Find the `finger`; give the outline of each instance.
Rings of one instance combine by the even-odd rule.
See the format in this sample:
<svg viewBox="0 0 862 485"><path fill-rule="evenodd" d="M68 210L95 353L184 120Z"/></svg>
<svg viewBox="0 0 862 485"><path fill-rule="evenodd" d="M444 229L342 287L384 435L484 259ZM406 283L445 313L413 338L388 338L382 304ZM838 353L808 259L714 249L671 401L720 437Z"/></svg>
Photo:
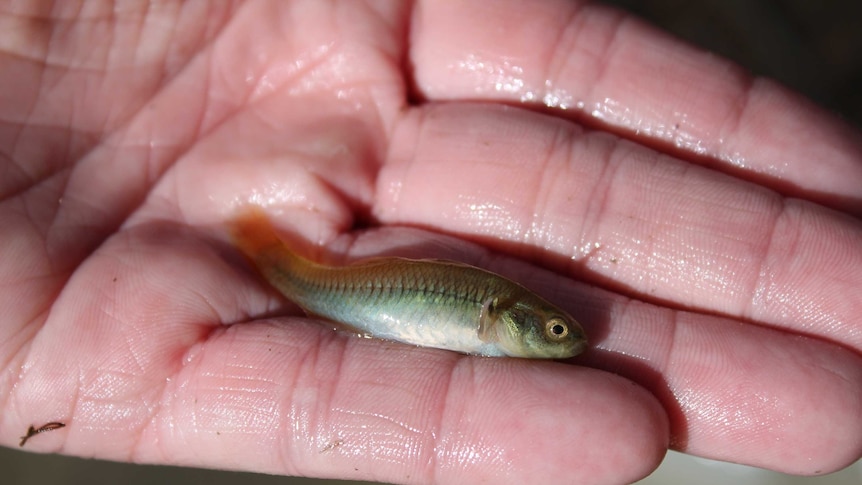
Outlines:
<svg viewBox="0 0 862 485"><path fill-rule="evenodd" d="M844 348L813 339L722 318L672 310L630 300L584 284L570 282L555 275L492 253L439 237L386 230L367 233L349 248L360 253L363 247L397 246L401 255L456 259L485 267L520 282L571 312L585 326L592 348L576 362L628 377L652 391L661 401L670 418L672 447L689 453L796 474L824 474L844 467L862 456L862 357ZM424 253L417 254L417 240Z"/></svg>
<svg viewBox="0 0 862 485"><path fill-rule="evenodd" d="M511 0L504 2L425 2L419 3L411 54L415 68L415 84L420 96L434 101L455 99L505 101L552 108L557 115L608 128L633 139L671 151L684 158L770 186L784 194L804 198L862 215L862 139L849 127L772 82L753 78L728 62L688 46L639 22L625 13L584 2Z"/></svg>
<svg viewBox="0 0 862 485"><path fill-rule="evenodd" d="M521 361L494 361L356 339L334 342L327 337L313 343L296 335L293 326L266 329L270 341L248 340L233 336L222 346L216 342L211 359L222 360L222 353L237 354L236 341L252 343L242 361L227 360L212 378L200 383L180 378L197 396L214 396L219 387L239 396L221 404L204 422L193 408L182 406L190 413L178 419L197 418L202 436L183 440L176 448L180 460L190 459L190 449L210 449L213 467L229 457L236 461L235 448L211 443L214 430L247 448L254 458L242 464L260 470L303 475L346 477L393 482L448 482L477 483L483 481L517 483L537 479L545 483L569 483L573 480L595 483L620 483L641 477L656 466L664 452L666 433L661 412L647 395L625 381L609 375L563 365L537 366ZM266 362L271 372L252 372L272 389L254 390L262 404L249 409L244 403L246 373L231 372L229 367L246 368L247 356L263 354L271 348L279 360ZM274 417L255 420L258 413ZM272 341L291 342L286 347ZM181 395L179 403L190 400ZM225 383L237 382L237 388Z"/></svg>
<svg viewBox="0 0 862 485"><path fill-rule="evenodd" d="M410 115L394 135L390 157L378 179L377 215L383 223L420 225L477 239L490 246L537 260L559 271L642 299L735 317L825 338L862 350L862 334L859 320L862 304L855 294L862 283L862 228L857 221L800 200L786 199L769 190L667 157L605 134L588 133L566 122L521 110L476 106L437 106Z"/></svg>
<svg viewBox="0 0 862 485"><path fill-rule="evenodd" d="M282 473L401 482L478 482L627 483L648 474L662 458L667 445L667 422L655 398L624 379L586 368L516 360L483 359L348 336L294 317L222 327L222 323L241 320L244 313L271 309L270 293L224 262L223 256L186 230L141 223L112 239L74 275L29 354L25 373L16 384L4 427L25 427L36 416L60 416L69 426L29 445L79 455Z"/></svg>
<svg viewBox="0 0 862 485"><path fill-rule="evenodd" d="M648 388L661 399L671 419L672 447L685 452L714 459L756 466L791 474L818 475L842 469L862 457L862 358L845 348L827 344L822 341L720 318L656 308L642 303L613 304L606 335L598 332L597 351L587 356L584 363L629 377ZM580 319L590 322L583 313L590 303L581 308ZM597 333L593 326L592 338L596 341Z"/></svg>

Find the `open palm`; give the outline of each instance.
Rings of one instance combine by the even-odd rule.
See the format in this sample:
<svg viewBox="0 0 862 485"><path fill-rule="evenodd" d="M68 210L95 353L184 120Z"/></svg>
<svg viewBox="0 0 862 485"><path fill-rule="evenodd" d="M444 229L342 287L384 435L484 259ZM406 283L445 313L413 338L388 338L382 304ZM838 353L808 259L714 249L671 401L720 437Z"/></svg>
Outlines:
<svg viewBox="0 0 862 485"><path fill-rule="evenodd" d="M13 447L28 427L58 420L68 426L30 439L27 449L122 460L398 482L620 483L649 474L668 448L795 473L824 473L846 465L862 455L862 146L859 135L772 83L753 79L720 60L687 47L618 12L577 2L213 2L181 2L58 2L47 12L41 2L3 2L0 158L0 356L5 364L0 387L2 444ZM459 259L511 276L569 310L586 328L593 348L572 363L480 358L343 335L307 318L250 272L226 240L225 223L248 204L263 206L274 220L328 251L351 258L387 253Z"/></svg>

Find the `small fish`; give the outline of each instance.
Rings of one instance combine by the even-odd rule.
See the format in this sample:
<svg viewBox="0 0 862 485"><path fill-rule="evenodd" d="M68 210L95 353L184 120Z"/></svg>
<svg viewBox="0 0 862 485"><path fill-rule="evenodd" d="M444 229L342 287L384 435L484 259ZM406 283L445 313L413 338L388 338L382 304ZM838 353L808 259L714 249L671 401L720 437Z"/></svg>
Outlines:
<svg viewBox="0 0 862 485"><path fill-rule="evenodd" d="M561 359L580 354L587 346L585 334L579 323L568 314L517 283L485 270L457 262L437 260L419 260L391 257L371 259L344 266L327 266L310 261L294 253L277 234L264 214L257 210L238 218L231 226L234 243L251 261L267 281L308 313L340 323L373 337L485 356Z"/></svg>

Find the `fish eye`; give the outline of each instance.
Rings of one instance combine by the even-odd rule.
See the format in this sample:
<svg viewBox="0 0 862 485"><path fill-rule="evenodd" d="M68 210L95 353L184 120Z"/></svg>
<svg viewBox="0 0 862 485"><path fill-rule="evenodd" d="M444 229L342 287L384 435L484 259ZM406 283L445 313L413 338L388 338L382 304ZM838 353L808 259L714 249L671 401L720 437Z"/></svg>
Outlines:
<svg viewBox="0 0 862 485"><path fill-rule="evenodd" d="M569 331L568 327L565 322L558 318L553 318L546 322L546 334L551 338L559 340L564 338L568 335Z"/></svg>

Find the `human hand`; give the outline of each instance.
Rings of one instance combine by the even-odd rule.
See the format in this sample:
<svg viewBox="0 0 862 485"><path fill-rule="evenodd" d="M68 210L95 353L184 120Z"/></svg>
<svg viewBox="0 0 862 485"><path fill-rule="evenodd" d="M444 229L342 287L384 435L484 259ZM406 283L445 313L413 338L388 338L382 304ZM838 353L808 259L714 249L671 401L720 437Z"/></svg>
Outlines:
<svg viewBox="0 0 862 485"><path fill-rule="evenodd" d="M794 473L827 473L862 455L862 302L857 293L862 281L862 147L857 134L773 84L749 78L728 64L673 41L617 12L576 2L359 3L186 1L149 5L84 3L81 11L16 11L4 5L3 139L0 273L3 443L11 447L28 426L56 420L68 425L28 441L27 449L121 460L398 482L623 483L644 476L657 465L669 445L686 452ZM256 204L315 244L352 257L395 251L461 259L510 276L569 309L586 327L593 348L570 364L473 357L345 336L307 319L249 272L222 242L223 225L244 204Z"/></svg>

